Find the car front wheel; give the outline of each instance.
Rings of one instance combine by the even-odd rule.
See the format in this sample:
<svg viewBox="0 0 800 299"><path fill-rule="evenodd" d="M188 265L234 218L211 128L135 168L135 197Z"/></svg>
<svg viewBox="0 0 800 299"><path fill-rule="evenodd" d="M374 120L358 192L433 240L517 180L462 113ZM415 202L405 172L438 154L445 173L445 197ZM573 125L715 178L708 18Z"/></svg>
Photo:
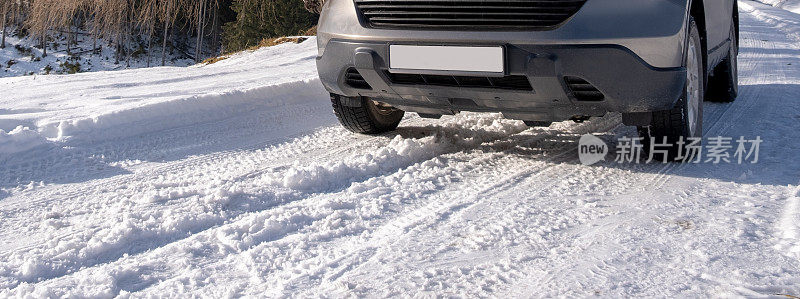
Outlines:
<svg viewBox="0 0 800 299"><path fill-rule="evenodd" d="M679 141L688 142L689 138L698 138L703 136L703 106L705 83L705 69L702 57L702 47L699 32L693 17L690 21L690 34L685 57L686 75L686 82L682 97L671 110L653 112L652 119L649 126L638 127L639 135L643 138L642 145L646 152L650 150L652 145L656 144L664 147L652 148L668 154L667 160L676 160L680 154ZM665 158L654 155L657 160Z"/></svg>
<svg viewBox="0 0 800 299"><path fill-rule="evenodd" d="M348 97L332 94L331 99L333 109L340 123L347 129L353 132L363 134L378 134L395 130L404 116L405 112L401 110L365 97Z"/></svg>

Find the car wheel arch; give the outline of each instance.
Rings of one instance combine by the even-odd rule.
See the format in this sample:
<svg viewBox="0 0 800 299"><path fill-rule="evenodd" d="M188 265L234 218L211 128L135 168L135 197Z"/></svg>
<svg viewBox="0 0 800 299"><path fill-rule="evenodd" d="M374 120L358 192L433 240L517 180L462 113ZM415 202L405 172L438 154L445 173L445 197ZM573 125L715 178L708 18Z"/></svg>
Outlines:
<svg viewBox="0 0 800 299"><path fill-rule="evenodd" d="M707 32L704 0L690 0L687 8L686 26L684 42L684 64L686 59L686 52L688 48L688 43L690 32L690 22L693 18L698 28L700 36L702 52L702 64L704 67L704 76L707 81L709 65L708 67L709 57L707 39Z"/></svg>

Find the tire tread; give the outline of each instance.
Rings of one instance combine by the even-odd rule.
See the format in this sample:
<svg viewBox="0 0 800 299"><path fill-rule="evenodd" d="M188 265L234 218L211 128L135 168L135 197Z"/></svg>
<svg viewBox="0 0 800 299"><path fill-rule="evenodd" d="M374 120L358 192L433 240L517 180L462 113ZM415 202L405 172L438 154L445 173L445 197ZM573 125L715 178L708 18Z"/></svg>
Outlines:
<svg viewBox="0 0 800 299"><path fill-rule="evenodd" d="M402 116L397 119L397 121L387 125L382 125L371 116L370 107L367 102L367 99L363 98L359 99L361 102L358 107L353 107L342 104L341 96L337 95L331 95L332 106L335 114L341 125L350 131L362 134L378 134L390 131L396 129Z"/></svg>

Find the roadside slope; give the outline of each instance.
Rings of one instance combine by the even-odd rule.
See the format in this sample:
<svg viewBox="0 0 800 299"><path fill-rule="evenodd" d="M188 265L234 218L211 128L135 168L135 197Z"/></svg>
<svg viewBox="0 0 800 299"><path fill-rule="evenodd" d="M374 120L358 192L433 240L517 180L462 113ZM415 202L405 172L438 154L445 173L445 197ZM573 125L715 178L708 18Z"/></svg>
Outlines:
<svg viewBox="0 0 800 299"><path fill-rule="evenodd" d="M214 64L188 67L165 67L109 72L100 72L61 76L38 76L7 78L0 78L0 89L12 92L0 100L0 137L6 141L0 149L0 159L12 153L29 150L31 146L74 140L99 141L114 138L122 138L165 129L228 118L253 109L267 109L288 103L323 97L324 91L314 72L315 43L312 39L301 44L285 44L257 50L252 53L241 53Z"/></svg>

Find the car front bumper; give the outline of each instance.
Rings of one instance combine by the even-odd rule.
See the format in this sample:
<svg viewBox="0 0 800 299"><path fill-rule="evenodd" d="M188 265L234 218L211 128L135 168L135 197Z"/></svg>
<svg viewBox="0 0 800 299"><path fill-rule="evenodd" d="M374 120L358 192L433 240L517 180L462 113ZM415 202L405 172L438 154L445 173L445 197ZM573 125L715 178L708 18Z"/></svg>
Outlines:
<svg viewBox="0 0 800 299"><path fill-rule="evenodd" d="M483 31L472 32L464 31L400 30L366 28L361 21L352 0L328 0L318 27L319 54L317 64L322 83L332 93L348 96L364 96L377 98L407 111L431 114L450 114L460 111L503 112L507 117L528 120L557 121L579 116L599 116L609 112L644 112L670 109L681 95L685 80L683 64L687 0L622 0L588 1L580 11L562 26L549 31L513 31L509 32ZM473 46L504 46L506 50L506 75L521 75L528 78L534 90L504 90L488 88L474 88L395 84L387 76L390 44ZM604 100L599 102L581 102L572 97L564 80L565 76L575 76L586 80L604 94ZM371 86L372 90L354 89L343 83L348 68L355 68Z"/></svg>

